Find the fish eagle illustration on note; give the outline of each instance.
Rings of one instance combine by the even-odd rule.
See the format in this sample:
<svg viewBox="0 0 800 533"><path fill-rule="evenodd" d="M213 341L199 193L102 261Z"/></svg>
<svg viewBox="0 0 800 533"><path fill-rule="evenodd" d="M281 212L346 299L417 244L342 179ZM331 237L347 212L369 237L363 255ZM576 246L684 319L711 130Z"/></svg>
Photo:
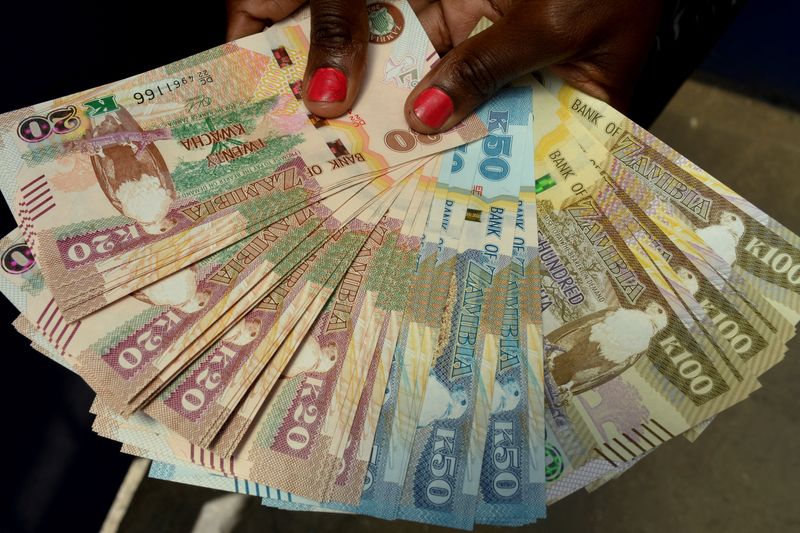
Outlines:
<svg viewBox="0 0 800 533"><path fill-rule="evenodd" d="M303 342L301 347L292 357L291 361L283 371L282 378L290 379L296 376L307 373L327 373L335 364L337 359L338 349L336 344L332 342L320 347L319 343L313 336L309 335Z"/></svg>
<svg viewBox="0 0 800 533"><path fill-rule="evenodd" d="M86 134L96 150L90 158L99 184L111 204L123 215L136 221L147 234L162 234L176 225L176 219L169 216L170 209L177 196L175 186L168 168L160 152L154 143L148 140L146 133L123 106L115 112L105 114L97 119L97 124Z"/></svg>
<svg viewBox="0 0 800 533"><path fill-rule="evenodd" d="M245 346L253 341L258 335L262 323L260 319L252 317L246 317L237 322L227 333L225 333L222 340L238 346Z"/></svg>
<svg viewBox="0 0 800 533"><path fill-rule="evenodd" d="M589 315L577 324L569 324L552 332L549 341L554 348L548 366L551 376L560 389L560 393L576 395L609 381L631 366L645 353L654 337L667 326L668 316L663 306L652 300L643 309L613 308Z"/></svg>
<svg viewBox="0 0 800 533"><path fill-rule="evenodd" d="M690 270L685 267L679 266L675 269L678 276L682 282L684 287L689 291L692 296L695 296L699 290L699 281L696 275Z"/></svg>
<svg viewBox="0 0 800 533"><path fill-rule="evenodd" d="M131 294L135 298L150 304L159 306L164 305L179 309L188 314L193 314L204 308L212 296L211 290L199 288L199 276L195 267L189 267L178 271L166 277Z"/></svg>
<svg viewBox="0 0 800 533"><path fill-rule="evenodd" d="M724 211L720 216L719 223L717 224L698 229L696 232L710 248L728 264L731 265L737 260L736 252L738 244L745 232L745 227L741 218L736 214L729 211Z"/></svg>
<svg viewBox="0 0 800 533"><path fill-rule="evenodd" d="M468 401L466 392L462 389L458 388L451 391L434 376L431 376L428 382L422 408L418 420L417 427L425 427L437 420L448 419L458 419L466 412Z"/></svg>
<svg viewBox="0 0 800 533"><path fill-rule="evenodd" d="M493 392L491 413L496 414L507 411L511 411L515 409L521 400L522 392L519 385L516 381L511 381L501 384L496 384Z"/></svg>

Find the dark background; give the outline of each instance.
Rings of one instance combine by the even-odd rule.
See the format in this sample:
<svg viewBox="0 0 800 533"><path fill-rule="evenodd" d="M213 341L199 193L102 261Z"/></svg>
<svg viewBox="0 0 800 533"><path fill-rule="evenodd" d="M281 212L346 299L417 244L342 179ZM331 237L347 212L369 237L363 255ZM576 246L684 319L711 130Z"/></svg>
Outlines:
<svg viewBox="0 0 800 533"><path fill-rule="evenodd" d="M129 465L130 457L119 453L119 444L96 436L91 429L93 418L88 411L94 394L78 377L34 351L9 323L19 314L7 300L0 298L0 340L8 363L0 400L3 409L3 454L6 459L2 487L3 491L0 530L25 532L42 531L98 531ZM4 2L1 8L0 49L3 53L0 113L131 76L225 42L225 9L223 1L163 1L116 2L43 0L36 2ZM3 205L0 227L4 234L15 226L10 213Z"/></svg>
<svg viewBox="0 0 800 533"><path fill-rule="evenodd" d="M79 378L34 352L10 324L18 312L4 299L0 304L0 337L7 364L0 399L3 410L3 453L5 460L0 531L96 531L100 526L131 460L118 452L120 445L95 436L91 430L92 417L88 411L93 395ZM98 1L7 2L0 9L0 48L3 52L0 113L133 75L214 46L224 41L225 10L223 0L102 3ZM696 75L704 80L789 107L800 108L800 53L796 25L800 17L800 4L794 0L754 0L744 7L733 24L728 24L743 2L693 2L715 6L709 12L687 6L684 15L695 22L684 27L683 39L671 44L667 39L647 68L632 113L644 124L654 119L680 84L705 59ZM1 231L7 232L14 226L9 211L1 209Z"/></svg>

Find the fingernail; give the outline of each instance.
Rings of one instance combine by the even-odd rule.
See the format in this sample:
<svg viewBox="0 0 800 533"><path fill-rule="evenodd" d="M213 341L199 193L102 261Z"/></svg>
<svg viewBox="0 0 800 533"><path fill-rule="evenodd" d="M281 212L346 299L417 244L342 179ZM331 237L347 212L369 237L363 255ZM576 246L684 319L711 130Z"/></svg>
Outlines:
<svg viewBox="0 0 800 533"><path fill-rule="evenodd" d="M340 102L345 100L347 92L347 79L343 72L338 69L329 67L325 67L317 69L311 77L307 93L309 100L317 102Z"/></svg>
<svg viewBox="0 0 800 533"><path fill-rule="evenodd" d="M426 125L432 128L440 128L454 112L454 105L452 99L443 91L436 87L429 87L421 92L414 101L413 108L414 112L418 119Z"/></svg>

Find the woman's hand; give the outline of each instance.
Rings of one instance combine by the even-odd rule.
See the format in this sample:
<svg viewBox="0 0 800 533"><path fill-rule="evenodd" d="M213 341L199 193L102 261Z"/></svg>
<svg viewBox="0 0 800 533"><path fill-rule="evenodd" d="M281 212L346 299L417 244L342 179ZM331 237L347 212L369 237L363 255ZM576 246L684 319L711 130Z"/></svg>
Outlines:
<svg viewBox="0 0 800 533"><path fill-rule="evenodd" d="M661 14L661 0L411 0L411 4L434 45L444 56L410 94L405 107L408 124L421 133L434 133L451 128L507 83L529 72L547 67L576 88L619 107L624 107L640 69L650 51ZM351 108L360 88L366 62L368 27L365 0L311 0L311 44L304 84L304 99L309 111L323 117L341 116ZM262 30L265 26L287 16L305 2L298 0L228 0L228 38L233 39ZM467 38L482 16L491 19L495 25L471 38Z"/></svg>

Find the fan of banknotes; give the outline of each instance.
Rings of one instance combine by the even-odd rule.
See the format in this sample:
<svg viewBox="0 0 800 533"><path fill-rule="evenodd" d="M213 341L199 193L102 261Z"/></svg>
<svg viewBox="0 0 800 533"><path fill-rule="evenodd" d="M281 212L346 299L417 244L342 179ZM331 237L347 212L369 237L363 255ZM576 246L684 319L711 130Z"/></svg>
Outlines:
<svg viewBox="0 0 800 533"><path fill-rule="evenodd" d="M19 226L0 242L3 293L21 312L14 325L37 350L80 375L96 393L94 431L122 443L122 452L152 459L152 477L261 496L265 505L298 510L347 512L469 529L475 524L523 525L545 517L545 506L582 487L597 488L676 435L694 440L716 415L759 388L758 377L781 360L800 314L800 238L608 105L575 90L547 73L521 78L445 135L421 135L407 129L402 103L438 57L407 3L383 0L369 4L371 40L365 88L353 109L339 120L310 116L300 98L309 42L308 12L301 12L268 30L134 77L0 116L0 188Z"/></svg>

